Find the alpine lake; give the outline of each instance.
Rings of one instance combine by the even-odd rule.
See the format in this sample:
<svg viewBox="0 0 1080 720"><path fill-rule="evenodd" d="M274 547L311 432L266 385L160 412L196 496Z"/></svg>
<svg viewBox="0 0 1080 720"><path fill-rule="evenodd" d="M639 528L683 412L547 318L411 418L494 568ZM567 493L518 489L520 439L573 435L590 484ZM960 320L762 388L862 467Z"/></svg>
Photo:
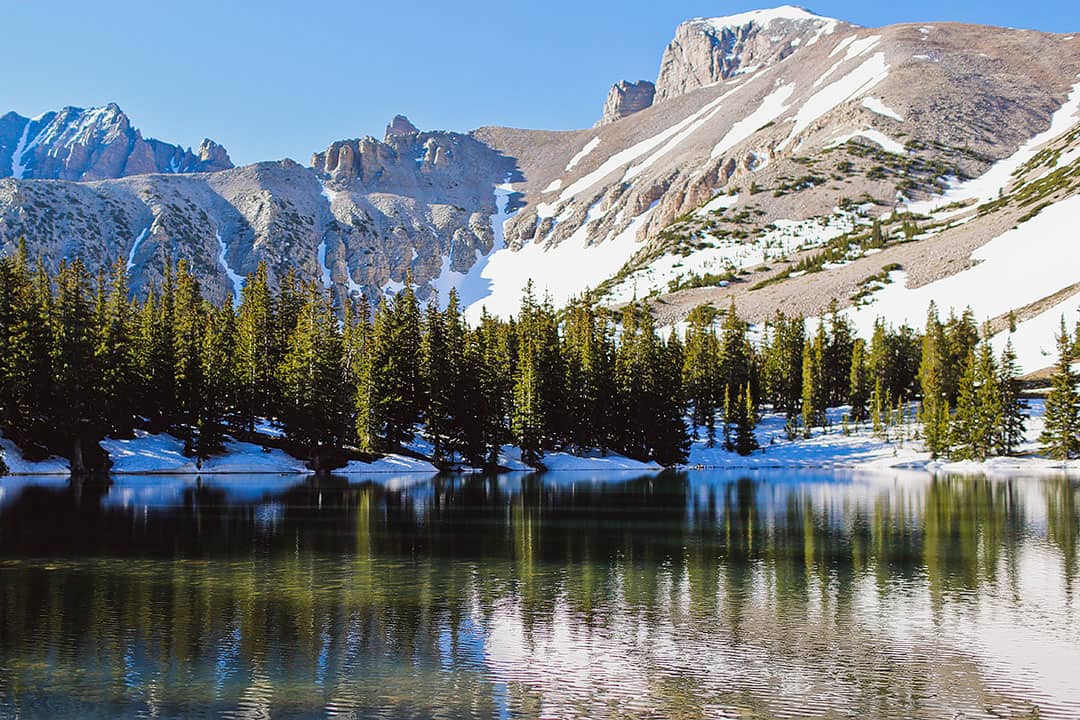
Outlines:
<svg viewBox="0 0 1080 720"><path fill-rule="evenodd" d="M0 478L0 718L935 718L1080 718L1080 486L1062 476L1000 478L780 470L751 472L559 473L488 476L311 477L293 476L114 477L106 482L20 477Z"/></svg>

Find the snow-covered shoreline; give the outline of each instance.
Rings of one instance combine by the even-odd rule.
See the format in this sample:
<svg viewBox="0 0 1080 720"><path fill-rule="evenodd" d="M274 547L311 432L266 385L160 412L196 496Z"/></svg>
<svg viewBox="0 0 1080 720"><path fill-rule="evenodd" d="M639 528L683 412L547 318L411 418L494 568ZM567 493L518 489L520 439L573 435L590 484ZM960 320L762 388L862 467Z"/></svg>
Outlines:
<svg viewBox="0 0 1080 720"><path fill-rule="evenodd" d="M906 470L933 474L1034 475L1080 475L1080 460L1064 463L1037 456L1042 425L1043 401L1032 401L1025 439L1016 456L991 458L983 462L935 460L923 448L911 407L906 422L877 435L868 424L844 427L845 407L828 410L828 428L815 428L810 438L788 439L783 415L767 414L755 430L761 448L747 457L725 450L720 436L711 448L702 431L692 443L687 461L676 469L739 470L846 470L879 471ZM305 461L276 448L228 439L225 444L226 453L200 461L183 455L183 441L175 436L138 431L133 439L106 438L100 445L112 459L111 475L314 475ZM614 453L586 452L575 454L564 452L549 453L541 459L544 472L639 473L664 471L656 462L643 462ZM392 474L436 475L441 470L429 460L434 450L420 435L407 447L413 455L387 454L370 463L354 460L330 473L347 476ZM70 474L68 460L57 457L35 462L25 460L15 444L0 434L0 442L11 476L53 476ZM501 450L498 464L508 473L533 473L541 470L522 462L520 449L506 444ZM462 474L480 473L481 469L461 467L456 471ZM269 426L259 428L274 434Z"/></svg>

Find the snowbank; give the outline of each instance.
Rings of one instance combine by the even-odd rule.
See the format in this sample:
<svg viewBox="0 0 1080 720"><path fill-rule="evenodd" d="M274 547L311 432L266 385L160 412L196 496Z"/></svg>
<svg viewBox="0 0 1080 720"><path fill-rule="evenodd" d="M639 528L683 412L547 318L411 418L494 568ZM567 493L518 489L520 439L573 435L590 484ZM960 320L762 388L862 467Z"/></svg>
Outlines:
<svg viewBox="0 0 1080 720"><path fill-rule="evenodd" d="M911 439L922 430L914 420L915 407L908 408L909 424L889 429L889 441L875 435L869 425L849 426L847 435L843 430L843 415L851 410L847 407L831 408L827 413L829 429L815 428L811 438L790 440L786 437L784 416L767 414L755 431L761 449L746 457L724 450L721 437L711 449L704 438L694 440L686 466L713 469L781 469L920 470L933 473L1001 475L1044 474L1080 474L1080 460L1065 464L1038 456L1040 444L1038 439L1043 429L1044 401L1032 399L1029 403L1024 440L1016 450L1016 457L991 458L983 462L932 460L921 441Z"/></svg>
<svg viewBox="0 0 1080 720"><path fill-rule="evenodd" d="M655 471L664 468L655 462L642 462L614 453L603 454L596 450L591 450L579 455L562 452L550 453L543 456L541 462L547 471L568 472ZM512 471L536 472L536 469L522 461L520 449L510 445L502 446L498 464Z"/></svg>
<svg viewBox="0 0 1080 720"><path fill-rule="evenodd" d="M438 468L427 461L401 455L390 454L382 457L370 463L359 461L350 461L345 467L333 470L331 474L340 475L358 475L376 473L428 473L435 474L439 472Z"/></svg>
<svg viewBox="0 0 1080 720"><path fill-rule="evenodd" d="M134 439L120 439L106 438L100 445L109 454L113 464L111 472L115 474L245 474L284 473L293 474L310 472L303 461L277 449L264 449L258 445L230 440L225 443L226 454L209 458L200 462L183 454L183 441L169 434L154 435L144 431L137 431Z"/></svg>
<svg viewBox="0 0 1080 720"><path fill-rule="evenodd" d="M0 434L0 448L3 452L4 459L11 475L60 475L67 476L70 472L70 466L67 459L56 457L51 457L42 461L34 462L25 460L21 452L15 443Z"/></svg>

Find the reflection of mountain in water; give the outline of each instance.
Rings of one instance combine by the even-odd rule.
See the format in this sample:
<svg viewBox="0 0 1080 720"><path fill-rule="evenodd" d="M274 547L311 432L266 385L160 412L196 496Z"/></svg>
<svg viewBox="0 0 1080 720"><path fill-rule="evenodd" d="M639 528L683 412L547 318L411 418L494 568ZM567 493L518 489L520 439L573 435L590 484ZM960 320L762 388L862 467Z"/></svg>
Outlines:
<svg viewBox="0 0 1080 720"><path fill-rule="evenodd" d="M605 717L617 706L630 716L700 717L715 707L751 708L768 717L797 709L865 717L944 713L1042 702L1042 718L1080 710L1080 697L1062 670L1080 661L1080 619L1072 599L1077 578L1078 490L1065 480L995 482L980 478L873 478L816 473L780 474L667 473L609 483L526 476L439 479L418 485L281 478L200 482L119 479L112 487L26 487L0 509L0 709L66 708L88 697L110 702L120 715L155 709L164 717L260 708L287 717L322 716L329 708L362 717L513 716Z"/></svg>

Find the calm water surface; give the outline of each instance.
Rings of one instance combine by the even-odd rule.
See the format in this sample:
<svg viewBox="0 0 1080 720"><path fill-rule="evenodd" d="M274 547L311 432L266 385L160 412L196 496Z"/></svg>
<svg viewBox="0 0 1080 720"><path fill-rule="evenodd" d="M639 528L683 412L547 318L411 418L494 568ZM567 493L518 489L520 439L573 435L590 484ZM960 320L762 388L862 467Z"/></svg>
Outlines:
<svg viewBox="0 0 1080 720"><path fill-rule="evenodd" d="M1064 479L933 478L919 474L733 473L691 472L647 476L558 474L485 478L308 480L293 477L115 478L110 485L72 485L65 480L0 479L0 718L157 717L354 718L1080 718L1080 488Z"/></svg>

